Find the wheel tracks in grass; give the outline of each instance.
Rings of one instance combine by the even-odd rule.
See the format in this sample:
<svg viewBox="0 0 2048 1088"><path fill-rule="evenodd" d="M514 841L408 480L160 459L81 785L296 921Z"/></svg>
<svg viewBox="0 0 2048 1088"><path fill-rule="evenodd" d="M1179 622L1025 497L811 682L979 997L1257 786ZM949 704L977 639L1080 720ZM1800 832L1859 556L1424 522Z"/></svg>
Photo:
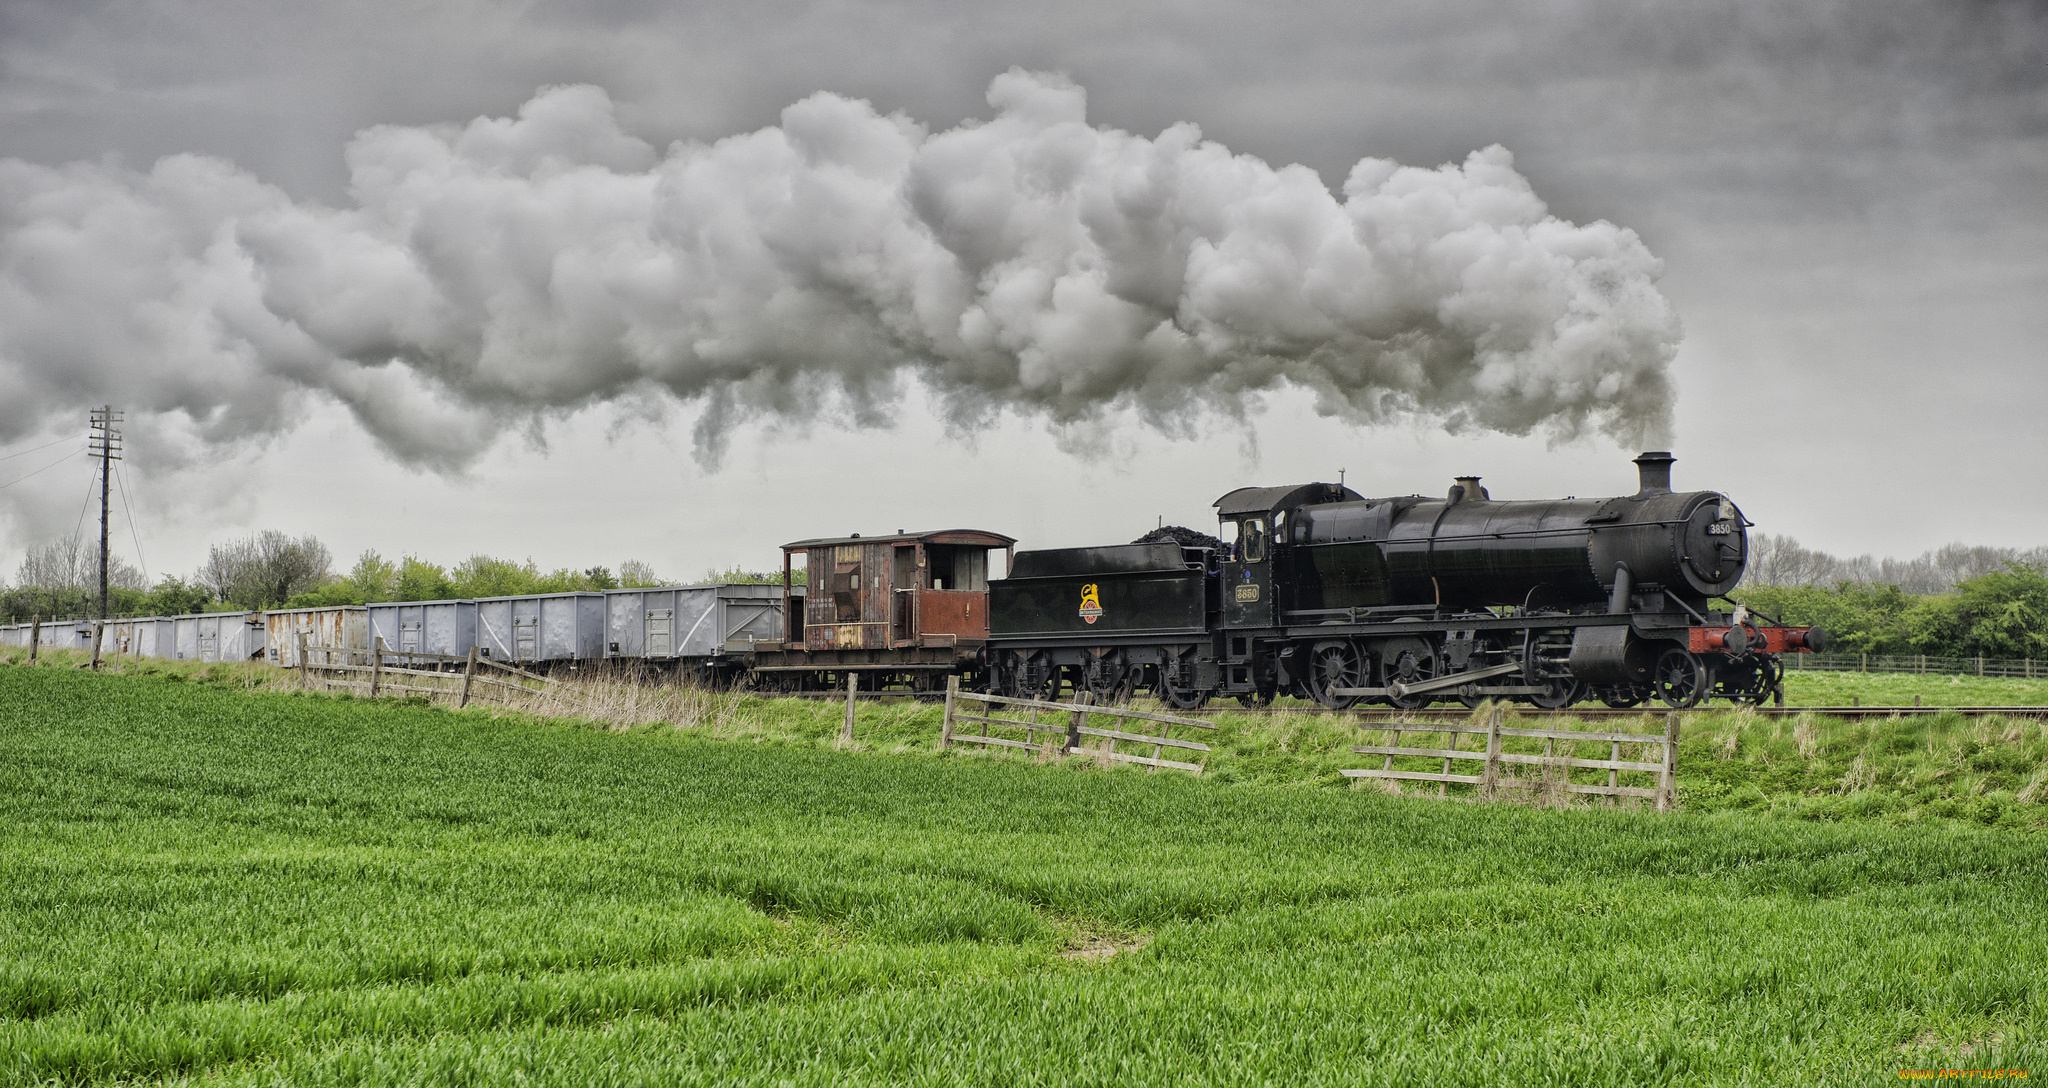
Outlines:
<svg viewBox="0 0 2048 1088"><path fill-rule="evenodd" d="M393 1040L465 1035L521 1027L588 1027L631 1017L661 1018L707 1007L737 1008L791 1001L833 1001L874 989L930 988L1014 974L1047 963L1047 952L1003 946L958 944L921 947L860 945L808 956L735 961L713 960L609 972L560 972L531 977L492 974L429 984L401 983L310 992L288 991L266 1000L237 997L198 1002L168 1002L143 1006L96 1004L29 1021L0 1022L0 1051L14 1056L9 1073L22 1082L162 1076L354 1040Z"/></svg>

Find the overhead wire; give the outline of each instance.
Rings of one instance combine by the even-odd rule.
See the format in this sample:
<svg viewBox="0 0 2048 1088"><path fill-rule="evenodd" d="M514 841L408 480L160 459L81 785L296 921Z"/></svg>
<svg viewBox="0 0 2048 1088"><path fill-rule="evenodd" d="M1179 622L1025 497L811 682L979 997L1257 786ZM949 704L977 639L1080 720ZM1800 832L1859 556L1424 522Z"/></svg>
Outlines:
<svg viewBox="0 0 2048 1088"><path fill-rule="evenodd" d="M92 477L99 475L96 470L88 479L88 484L77 523L72 540L82 542L83 523L89 507L91 493L93 489L93 485L96 481Z"/></svg>
<svg viewBox="0 0 2048 1088"><path fill-rule="evenodd" d="M86 452L81 448L51 463L6 483L0 485L0 490L6 489L42 473Z"/></svg>
<svg viewBox="0 0 2048 1088"><path fill-rule="evenodd" d="M67 441L75 440L77 436L73 435L60 438L42 445L0 456L0 461L8 460L55 446Z"/></svg>
<svg viewBox="0 0 2048 1088"><path fill-rule="evenodd" d="M143 555L136 522L133 516L128 489L125 482L125 473L118 461L113 471L123 500L123 506L131 531L131 538L134 542L137 550L138 564L140 568L145 589L149 584L146 560Z"/></svg>

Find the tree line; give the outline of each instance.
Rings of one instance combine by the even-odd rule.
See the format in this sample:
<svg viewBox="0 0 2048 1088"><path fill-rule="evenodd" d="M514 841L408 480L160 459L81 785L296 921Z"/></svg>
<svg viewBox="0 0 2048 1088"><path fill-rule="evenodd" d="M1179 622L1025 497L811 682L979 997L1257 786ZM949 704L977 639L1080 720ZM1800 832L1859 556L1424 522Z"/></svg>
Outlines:
<svg viewBox="0 0 2048 1088"><path fill-rule="evenodd" d="M204 563L189 576L166 576L151 586L141 572L115 554L109 557L109 615L141 616L364 604L371 602L458 599L670 585L646 562L628 559L614 572L606 566L543 571L530 559L522 562L479 554L448 567L408 554L391 561L373 549L364 551L346 573L335 573L332 552L312 534L294 537L274 529L212 545ZM0 623L97 615L98 542L74 537L28 550L12 585L0 579ZM707 571L702 582L780 581L780 574L731 569Z"/></svg>
<svg viewBox="0 0 2048 1088"><path fill-rule="evenodd" d="M1910 560L1874 559L1867 555L1845 559L1802 546L1793 538L1754 534L1744 584L1733 596L1752 610L1790 624L1822 626L1831 635L1832 649L1872 654L2015 658L2048 657L2048 548L2016 549L1952 544Z"/></svg>

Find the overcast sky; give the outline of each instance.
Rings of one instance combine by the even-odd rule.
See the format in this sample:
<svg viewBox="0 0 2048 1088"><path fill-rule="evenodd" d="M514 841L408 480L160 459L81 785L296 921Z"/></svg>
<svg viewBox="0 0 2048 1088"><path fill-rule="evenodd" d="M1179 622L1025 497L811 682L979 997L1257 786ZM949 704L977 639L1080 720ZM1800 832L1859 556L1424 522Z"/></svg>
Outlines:
<svg viewBox="0 0 2048 1088"><path fill-rule="evenodd" d="M0 438L0 577L11 577L24 550L72 532L88 502L90 464L75 452L92 404L130 408L132 518L116 513L117 548L156 575L190 573L212 542L264 528L319 535L344 569L365 547L453 563L476 552L575 568L638 558L677 580L729 565L769 568L790 539L921 527L982 526L1042 547L1129 540L1158 522L1212 525L1211 501L1236 486L1336 478L1368 494L1441 493L1454 475L1481 474L1496 498L1628 493L1640 442L1668 438L1678 487L1726 491L1762 529L1840 553L1909 556L1950 541L2032 547L2048 536L2048 6L2037 2L1301 3L520 3L369 0L339 6L154 0L11 0L0 8L0 203ZM731 137L775 127L887 171L901 160L914 184L849 195L813 226L893 257L918 244L952 262L976 246L931 225L984 190L979 157L1082 98L1097 145L1218 171L1217 216L1287 191L1292 225L1337 223L1384 240L1411 220L1351 200L1347 184L1466 193L1492 240L1577 265L1529 289L1554 311L1501 298L1427 316L1423 348L1351 370L1416 280L1470 281L1481 266L1374 257L1387 280L1311 317L1347 331L1311 344L1285 290L1267 296L1242 266L1218 288L1175 270L1160 300L1108 273L1113 305L1166 314L1188 340L1165 349L1139 331L1081 378L1033 384L1034 361L1061 341L949 340L968 311L1002 325L993 273L932 287L929 255L902 256L916 298L856 303L804 334L805 310L776 317L790 281L749 290L750 265L712 265L688 290L720 290L719 348L676 346L623 317L612 348L585 351L577 320L498 326L500 300L415 306L402 277L366 287L414 193L394 162L472 185L476 154L520 176L520 189L479 187L476 247L451 257L482 278L538 241L517 223L547 222L558 290L563 257L638 204L692 200L689 178L716 175L747 200L781 169ZM1546 340L1514 349L1508 386L1474 363L1516 328L1582 310L1584 283L1602 284L1584 358ZM41 265L56 221L95 231L94 261ZM239 308L273 323L226 348L186 326ZM808 245L785 214L759 230L778 260ZM506 337L529 345L531 373L490 369ZM155 248L133 240L174 219L199 233ZM1292 163L1313 171L1328 197L1304 196ZM1239 158L1205 158L1184 124ZM206 264L150 264L183 244ZM840 252L796 277L843 272ZM374 336L346 322L380 306Z"/></svg>

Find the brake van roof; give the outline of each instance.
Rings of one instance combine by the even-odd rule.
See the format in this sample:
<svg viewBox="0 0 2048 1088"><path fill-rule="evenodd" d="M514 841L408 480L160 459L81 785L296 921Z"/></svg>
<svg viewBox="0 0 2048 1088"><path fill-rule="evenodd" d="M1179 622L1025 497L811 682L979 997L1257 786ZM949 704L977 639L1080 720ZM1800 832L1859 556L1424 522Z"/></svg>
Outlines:
<svg viewBox="0 0 2048 1088"><path fill-rule="evenodd" d="M948 529L931 531L865 536L859 535L836 538L818 538L789 543L782 546L783 550L790 551L855 544L908 543L979 546L994 548L1012 546L1016 538L988 531L968 529Z"/></svg>

